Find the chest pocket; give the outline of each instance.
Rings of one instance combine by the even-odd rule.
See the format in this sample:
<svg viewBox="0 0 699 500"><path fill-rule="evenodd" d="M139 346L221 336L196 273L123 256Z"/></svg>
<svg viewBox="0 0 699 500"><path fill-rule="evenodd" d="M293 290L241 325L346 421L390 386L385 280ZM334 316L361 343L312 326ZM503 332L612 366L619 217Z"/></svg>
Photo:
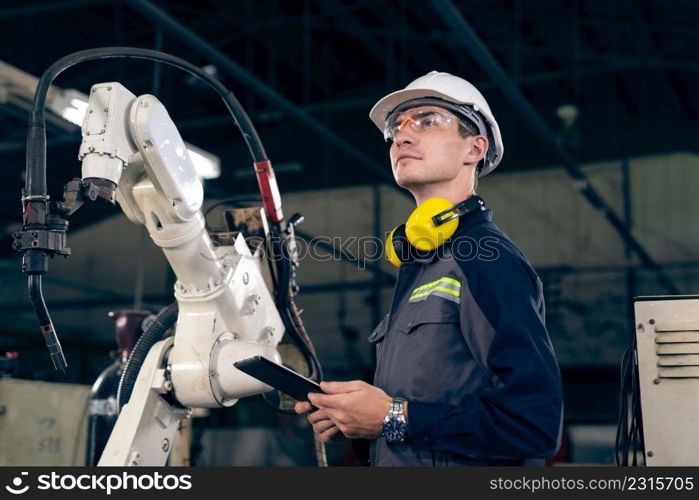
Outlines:
<svg viewBox="0 0 699 500"><path fill-rule="evenodd" d="M475 364L488 384L492 387L495 383L485 360L480 358L468 335L463 334L458 306L446 301L437 299L414 304L409 304L396 328L401 334L406 335L405 340L406 344L410 344L412 348L419 349L425 346L439 351L446 360L448 352L455 352L451 349L458 344L463 345L468 356ZM443 342L452 342L451 348L446 347Z"/></svg>
<svg viewBox="0 0 699 500"><path fill-rule="evenodd" d="M458 328L459 318L459 314L458 307L449 302L437 298L414 304L407 304L400 321L397 326L397 330L406 335L413 335L417 333L424 332L435 331L448 325L452 328Z"/></svg>

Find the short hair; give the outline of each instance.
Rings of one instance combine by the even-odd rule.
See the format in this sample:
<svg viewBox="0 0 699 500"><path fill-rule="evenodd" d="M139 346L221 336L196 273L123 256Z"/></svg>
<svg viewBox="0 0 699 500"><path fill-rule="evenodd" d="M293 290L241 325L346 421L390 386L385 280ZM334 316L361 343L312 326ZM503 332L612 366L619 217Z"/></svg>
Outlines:
<svg viewBox="0 0 699 500"><path fill-rule="evenodd" d="M467 137L479 135L478 129L474 124L469 121L465 120L459 120L458 128L458 132L461 137L465 139ZM478 164L476 168L476 174L474 180L474 192L476 187L480 173L484 166L485 160L485 156Z"/></svg>
<svg viewBox="0 0 699 500"><path fill-rule="evenodd" d="M459 124L458 131L462 138L466 138L470 136L474 136L479 134L477 127L473 124L468 121L464 120L459 120Z"/></svg>

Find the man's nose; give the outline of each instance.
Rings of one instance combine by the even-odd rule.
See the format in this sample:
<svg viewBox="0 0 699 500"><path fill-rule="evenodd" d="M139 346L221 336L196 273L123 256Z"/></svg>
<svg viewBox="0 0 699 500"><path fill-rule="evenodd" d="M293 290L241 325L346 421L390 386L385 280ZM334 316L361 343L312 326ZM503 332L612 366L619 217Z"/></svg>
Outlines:
<svg viewBox="0 0 699 500"><path fill-rule="evenodd" d="M399 146L404 145L409 145L417 143L417 137L415 133L410 129L412 128L408 126L404 126L398 131L394 138L394 142Z"/></svg>

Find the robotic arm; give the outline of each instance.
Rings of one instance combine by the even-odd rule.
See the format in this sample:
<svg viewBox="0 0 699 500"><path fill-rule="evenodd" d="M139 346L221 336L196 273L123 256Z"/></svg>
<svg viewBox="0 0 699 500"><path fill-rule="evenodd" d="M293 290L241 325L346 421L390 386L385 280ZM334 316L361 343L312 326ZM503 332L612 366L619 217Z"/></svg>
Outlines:
<svg viewBox="0 0 699 500"><path fill-rule="evenodd" d="M282 252L282 242L293 248L293 222L285 222L271 165L252 125L232 93L192 65L172 56L144 49L110 48L79 52L57 62L41 77L28 133L27 185L23 194L24 218L22 230L15 235L15 248L24 253L23 269L29 276L33 301L56 368L63 368L66 364L41 294L41 275L47 271L47 258L71 253L65 246L66 218L86 202L100 200L112 203L117 201L131 222L144 224L155 244L161 247L177 278L174 293L178 306L175 335L155 344L144 359L127 405L123 407L99 465L164 465L180 420L194 408L232 406L240 398L268 391L272 388L234 368L233 362L258 354L281 363L276 347L286 330L305 354L313 378L320 379L320 369L293 303L295 261L287 248ZM82 161L82 179L75 179L66 185L63 202L48 201L45 182L45 132L43 128L43 100L49 84L59 72L77 62L108 57L129 57L144 58L172 64L203 78L219 93L235 118L252 153L269 230L270 256L262 256L259 248L253 254L240 233L231 246L215 247L206 231L202 212L203 190L183 142L165 107L152 94L137 97L117 82L93 85L82 130L83 138L78 158ZM266 257L276 261L275 290Z"/></svg>
<svg viewBox="0 0 699 500"><path fill-rule="evenodd" d="M251 253L241 234L233 246L215 248L206 231L202 213L203 187L197 176L182 139L163 105L152 95L136 97L116 81L92 86L87 117L83 124L83 142L80 149L83 179L116 186L116 199L130 220L145 225L154 243L161 247L177 278L175 293L179 308L174 342L162 341L155 346L143 365L129 404L124 407L99 465L124 465L147 462L154 465L153 451L164 462L183 408L231 406L240 398L265 392L271 388L234 368L232 362L258 354L281 363L276 347L284 332L284 325L263 276L265 261Z"/></svg>

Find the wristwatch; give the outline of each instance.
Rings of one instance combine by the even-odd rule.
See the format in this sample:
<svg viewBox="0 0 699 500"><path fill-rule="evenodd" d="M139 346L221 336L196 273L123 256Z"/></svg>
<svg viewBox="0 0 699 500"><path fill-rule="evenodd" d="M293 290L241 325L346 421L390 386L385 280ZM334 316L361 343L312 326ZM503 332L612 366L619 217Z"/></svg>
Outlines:
<svg viewBox="0 0 699 500"><path fill-rule="evenodd" d="M388 413L383 421L382 430L383 435L389 443L401 443L405 441L407 430L407 423L404 411L404 405L405 399L397 397L393 399Z"/></svg>

